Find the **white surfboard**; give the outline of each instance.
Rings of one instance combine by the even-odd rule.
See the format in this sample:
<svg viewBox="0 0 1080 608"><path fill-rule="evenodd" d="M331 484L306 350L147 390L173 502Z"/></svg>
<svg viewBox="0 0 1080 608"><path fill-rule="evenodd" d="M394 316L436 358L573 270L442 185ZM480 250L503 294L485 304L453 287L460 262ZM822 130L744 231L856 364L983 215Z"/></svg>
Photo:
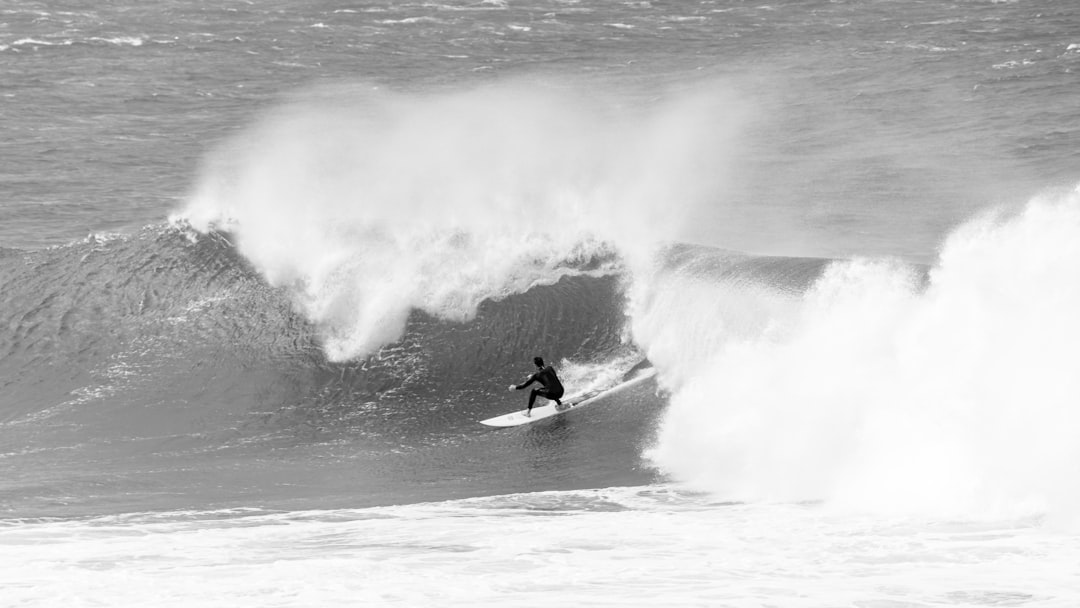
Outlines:
<svg viewBox="0 0 1080 608"><path fill-rule="evenodd" d="M638 384L655 375L655 369L649 368L633 378L608 389L586 393L562 400L561 406L557 406L554 402L550 402L546 405L534 407L529 416L526 409L480 421L481 424L496 427L509 427L522 425L559 415L592 403L599 399L621 391Z"/></svg>

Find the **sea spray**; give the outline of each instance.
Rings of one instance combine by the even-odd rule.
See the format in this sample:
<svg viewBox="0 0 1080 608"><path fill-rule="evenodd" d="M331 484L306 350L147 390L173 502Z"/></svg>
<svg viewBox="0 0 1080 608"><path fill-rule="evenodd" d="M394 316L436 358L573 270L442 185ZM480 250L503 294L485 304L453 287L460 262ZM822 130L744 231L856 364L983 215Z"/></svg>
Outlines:
<svg viewBox="0 0 1080 608"><path fill-rule="evenodd" d="M715 204L741 109L725 94L707 87L643 105L615 95L584 94L580 88L515 81L468 90L424 95L393 94L374 87L330 87L303 96L273 111L209 158L186 208L174 217L202 231L217 227L234 233L239 251L273 284L290 288L302 313L321 328L327 354L336 361L362 357L400 337L411 309L419 309L446 319L468 320L483 300L500 298L558 278L613 252L633 265L658 243L677 239L695 208Z"/></svg>
<svg viewBox="0 0 1080 608"><path fill-rule="evenodd" d="M815 277L821 266L821 261L774 258L782 268L771 268L762 273L762 261L770 259L703 247L672 246L659 250L650 265L638 270L628 292L627 312L629 319L627 340L635 343L644 350L646 356L661 372L660 381L664 386L678 388L707 369L711 357L726 344L745 339L759 339L781 330L779 323L794 305L791 280L784 280L782 274L803 274L804 278L793 283L805 283L808 277Z"/></svg>
<svg viewBox="0 0 1080 608"><path fill-rule="evenodd" d="M1076 372L1075 348L1080 340L1080 191L1036 198L1017 214L993 213L968 223L949 237L925 282L914 267L888 260L836 261L791 308L777 307L747 335L699 337L696 333L727 332L723 308L711 323L663 310L644 311L668 318L667 334L682 332L691 342L710 346L695 352L692 370L672 386L671 404L648 456L662 471L733 500L823 500L834 507L952 515L997 516L1036 512L1060 517L1076 511L1078 494L1074 463L1080 460L1080 379ZM645 348L652 353L656 338L641 332ZM653 328L656 320L637 319L636 327ZM681 309L706 305L680 302Z"/></svg>

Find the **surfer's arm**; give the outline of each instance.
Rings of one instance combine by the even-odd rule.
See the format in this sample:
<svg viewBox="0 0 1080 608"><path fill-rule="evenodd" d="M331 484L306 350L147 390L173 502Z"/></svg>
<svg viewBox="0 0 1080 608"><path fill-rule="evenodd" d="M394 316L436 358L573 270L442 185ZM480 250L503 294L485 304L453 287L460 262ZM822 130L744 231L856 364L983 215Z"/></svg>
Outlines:
<svg viewBox="0 0 1080 608"><path fill-rule="evenodd" d="M518 385L514 385L514 390L521 390L527 387L538 379L539 373L534 373L536 374L531 375L525 383Z"/></svg>

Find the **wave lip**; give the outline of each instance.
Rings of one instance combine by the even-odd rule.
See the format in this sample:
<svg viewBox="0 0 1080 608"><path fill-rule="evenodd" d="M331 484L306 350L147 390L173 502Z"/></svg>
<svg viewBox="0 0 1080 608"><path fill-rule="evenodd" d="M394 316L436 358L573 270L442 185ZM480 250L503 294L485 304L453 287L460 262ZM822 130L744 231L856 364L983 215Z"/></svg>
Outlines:
<svg viewBox="0 0 1080 608"><path fill-rule="evenodd" d="M683 228L685 208L704 203L714 191L733 128L729 100L713 91L693 92L649 108L629 107L568 85L560 87L522 81L424 96L387 93L373 86L332 87L302 95L272 112L209 159L187 207L173 216L200 231L219 229L234 233L238 249L271 284L290 290L305 316L321 329L329 356L338 361L362 358L401 337L410 309L460 321L474 317L479 302L506 297L573 272L573 260L589 260L613 250L632 264Z"/></svg>

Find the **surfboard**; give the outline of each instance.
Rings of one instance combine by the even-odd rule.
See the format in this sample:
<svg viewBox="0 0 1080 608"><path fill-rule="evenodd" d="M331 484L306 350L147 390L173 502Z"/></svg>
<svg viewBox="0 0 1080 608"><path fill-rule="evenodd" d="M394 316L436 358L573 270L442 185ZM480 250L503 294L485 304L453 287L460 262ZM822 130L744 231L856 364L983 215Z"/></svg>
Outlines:
<svg viewBox="0 0 1080 608"><path fill-rule="evenodd" d="M510 427L522 425L557 416L578 408L591 404L602 398L620 392L638 384L655 375L655 369L650 368L640 372L630 379L610 388L574 396L563 400L561 405L557 406L554 402L550 402L546 405L534 407L529 416L526 409L479 421L482 424L495 427Z"/></svg>

